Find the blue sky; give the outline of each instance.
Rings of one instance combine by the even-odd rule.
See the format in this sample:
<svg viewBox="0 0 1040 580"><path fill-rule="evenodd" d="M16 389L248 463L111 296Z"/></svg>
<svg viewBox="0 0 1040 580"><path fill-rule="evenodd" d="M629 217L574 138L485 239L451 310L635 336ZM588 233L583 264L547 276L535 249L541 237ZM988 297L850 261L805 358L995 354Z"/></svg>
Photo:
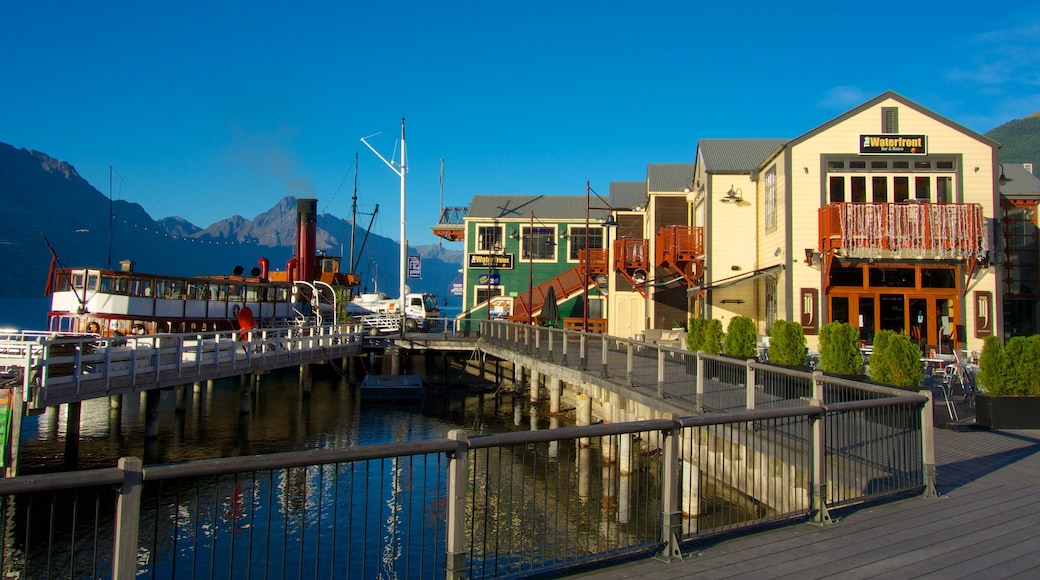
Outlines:
<svg viewBox="0 0 1040 580"><path fill-rule="evenodd" d="M869 6L853 3L564 2L283 2L248 2L8 2L0 12L0 141L69 161L89 183L108 194L110 165L114 168L113 197L141 204L154 218L178 215L202 227L235 214L251 219L287 195L318 198L318 210L349 218L358 154L358 204L363 212L381 205L373 233L399 239L399 178L359 141L363 136L386 157L395 152L401 117L406 117L408 161L407 229L411 245L436 243L430 232L441 204L440 167L444 158L443 204L464 207L475 194L584 194L585 181L604 194L612 181L643 180L648 163L692 162L699 138L792 138L890 89L979 133L1040 110L1040 14L1033 0L982 3L961 1Z"/></svg>

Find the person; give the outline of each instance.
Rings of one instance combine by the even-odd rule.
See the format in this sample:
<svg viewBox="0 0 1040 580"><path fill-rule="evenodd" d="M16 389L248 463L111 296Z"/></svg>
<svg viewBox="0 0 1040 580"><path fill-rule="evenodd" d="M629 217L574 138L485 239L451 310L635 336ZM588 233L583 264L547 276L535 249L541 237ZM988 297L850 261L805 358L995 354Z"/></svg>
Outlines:
<svg viewBox="0 0 1040 580"><path fill-rule="evenodd" d="M94 321L90 321L87 325L86 329L88 333L93 334L100 334L100 326L98 322Z"/></svg>

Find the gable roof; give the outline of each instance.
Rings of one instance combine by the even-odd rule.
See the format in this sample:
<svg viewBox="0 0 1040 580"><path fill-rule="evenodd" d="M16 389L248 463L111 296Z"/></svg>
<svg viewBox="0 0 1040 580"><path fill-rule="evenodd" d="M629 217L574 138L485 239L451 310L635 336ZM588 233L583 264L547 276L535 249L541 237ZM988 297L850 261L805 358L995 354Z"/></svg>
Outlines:
<svg viewBox="0 0 1040 580"><path fill-rule="evenodd" d="M1001 195L1010 199L1035 199L1040 198L1040 179L1028 171L1020 163L1003 163L1005 177L1007 178L1007 182L999 187Z"/></svg>
<svg viewBox="0 0 1040 580"><path fill-rule="evenodd" d="M716 174L747 174L755 172L764 161L787 143L784 139L764 139L701 139L698 143L699 154L704 163L706 172Z"/></svg>
<svg viewBox="0 0 1040 580"><path fill-rule="evenodd" d="M889 99L893 100L930 118L946 125L977 140L997 148L1001 147L999 143L985 136L952 121L893 91L889 90L853 109L797 137L789 142L788 146L796 145L843 122L848 119Z"/></svg>
<svg viewBox="0 0 1040 580"><path fill-rule="evenodd" d="M647 187L645 182L639 181L626 181L624 182L610 182L610 187L609 202L611 206L620 209L630 209L640 206L645 206L648 200Z"/></svg>
<svg viewBox="0 0 1040 580"><path fill-rule="evenodd" d="M692 186L695 169L695 164L689 163L656 163L647 165L647 185L648 191L663 192L681 192Z"/></svg>
<svg viewBox="0 0 1040 580"><path fill-rule="evenodd" d="M586 205L588 201L586 196L564 195L517 195L502 194L498 195L474 195L469 204L466 219L500 220L529 220L532 214L537 218L543 220L584 220L586 216ZM601 220L607 217L608 212L599 210L589 209L589 219Z"/></svg>

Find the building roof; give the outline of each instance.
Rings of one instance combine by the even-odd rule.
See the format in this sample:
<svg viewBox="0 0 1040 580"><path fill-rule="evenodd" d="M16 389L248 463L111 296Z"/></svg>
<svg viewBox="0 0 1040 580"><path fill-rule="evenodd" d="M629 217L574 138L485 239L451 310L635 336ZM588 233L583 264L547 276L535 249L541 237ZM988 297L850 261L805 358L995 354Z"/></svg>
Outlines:
<svg viewBox="0 0 1040 580"><path fill-rule="evenodd" d="M775 152L786 144L787 140L783 139L703 139L699 140L698 145L706 172L717 174L723 173L742 174L750 174L757 170L762 163Z"/></svg>
<svg viewBox="0 0 1040 580"><path fill-rule="evenodd" d="M975 139L996 148L1000 147L999 143L985 136L952 121L893 91L889 90L853 109L791 140L788 145L792 146L812 137L889 99L895 100L901 104Z"/></svg>
<svg viewBox="0 0 1040 580"><path fill-rule="evenodd" d="M542 220L585 220L587 203L594 207L602 204L594 198L591 203L586 196L564 195L521 195L499 194L497 195L474 195L470 202L466 220L481 219L521 220L528 219L533 215ZM589 218L600 221L608 216L606 211L589 209Z"/></svg>
<svg viewBox="0 0 1040 580"><path fill-rule="evenodd" d="M626 181L624 182L610 182L610 189L609 202L611 206L620 209L631 209L640 206L645 207L648 201L647 186L645 182L641 181Z"/></svg>
<svg viewBox="0 0 1040 580"><path fill-rule="evenodd" d="M1003 163L1004 174L1007 179L1006 183L999 187L1001 195L1010 199L1033 199L1040 198L1040 179L1025 169L1021 164L1015 163Z"/></svg>
<svg viewBox="0 0 1040 580"><path fill-rule="evenodd" d="M691 163L655 163L647 165L647 185L648 191L661 192L682 192L686 189L692 187L695 164Z"/></svg>

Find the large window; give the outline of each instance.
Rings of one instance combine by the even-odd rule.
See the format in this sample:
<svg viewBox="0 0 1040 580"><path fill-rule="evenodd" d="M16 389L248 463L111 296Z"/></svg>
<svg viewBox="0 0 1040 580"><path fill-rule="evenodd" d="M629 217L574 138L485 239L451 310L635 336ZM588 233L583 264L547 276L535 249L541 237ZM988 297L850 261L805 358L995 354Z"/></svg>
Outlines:
<svg viewBox="0 0 1040 580"><path fill-rule="evenodd" d="M500 251L504 248L502 226L479 226L478 231L476 251Z"/></svg>
<svg viewBox="0 0 1040 580"><path fill-rule="evenodd" d="M765 197L764 217L765 221L765 229L768 232L776 228L776 224L777 202L776 198L777 194L776 189L776 166L774 165L767 170L765 174L765 185L764 189Z"/></svg>
<svg viewBox="0 0 1040 580"><path fill-rule="evenodd" d="M589 227L587 237L585 227L572 227L569 231L570 240L569 249L569 260L579 260L582 256L582 252L587 247L590 249L602 249L605 247L604 242L604 231L602 227ZM586 236L588 240L588 244L586 247Z"/></svg>
<svg viewBox="0 0 1040 580"><path fill-rule="evenodd" d="M533 227L528 226L522 228L521 253L523 259L546 260L550 260L554 259L555 253L555 229L550 227Z"/></svg>

